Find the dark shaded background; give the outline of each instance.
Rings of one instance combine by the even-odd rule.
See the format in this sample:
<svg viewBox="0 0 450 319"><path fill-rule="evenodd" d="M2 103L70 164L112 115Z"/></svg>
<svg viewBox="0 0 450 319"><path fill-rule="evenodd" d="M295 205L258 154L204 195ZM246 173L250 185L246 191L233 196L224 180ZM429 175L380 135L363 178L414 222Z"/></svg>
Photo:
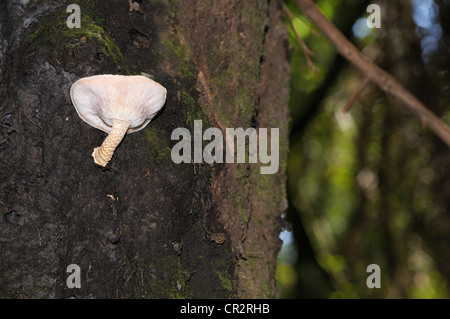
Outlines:
<svg viewBox="0 0 450 319"><path fill-rule="evenodd" d="M285 244L279 258L278 278L283 297L354 298L444 298L449 296L449 240L450 218L448 210L450 195L450 155L448 147L421 125L420 121L404 109L400 102L387 95L372 84L367 85L348 115L340 112L353 95L363 78L348 62L340 58L324 36L316 37L301 19L295 19L296 29L314 53L312 60L319 71L315 74L307 65L304 54L291 32L291 43L295 48L291 64L292 70L291 99L292 125L288 185L290 200L289 218L293 225L293 232L282 234ZM450 1L440 0L384 1L335 1L316 1L322 11L371 59L395 77L444 121L450 124L450 19ZM381 5L382 29L369 29L366 25L366 8L371 2ZM377 263L381 268L381 289L368 289L366 266ZM286 1L290 9L301 16L293 1Z"/></svg>

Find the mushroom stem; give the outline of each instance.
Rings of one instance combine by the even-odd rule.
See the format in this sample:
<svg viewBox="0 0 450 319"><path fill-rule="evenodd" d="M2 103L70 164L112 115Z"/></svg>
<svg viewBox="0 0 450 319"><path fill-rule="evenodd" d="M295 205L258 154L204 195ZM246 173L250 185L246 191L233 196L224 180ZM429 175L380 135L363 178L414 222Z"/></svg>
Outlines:
<svg viewBox="0 0 450 319"><path fill-rule="evenodd" d="M105 167L112 157L114 152L116 148L120 143L127 131L130 125L130 122L118 119L114 119L112 122L112 128L109 134L100 147L95 148L92 154L95 163L104 167Z"/></svg>

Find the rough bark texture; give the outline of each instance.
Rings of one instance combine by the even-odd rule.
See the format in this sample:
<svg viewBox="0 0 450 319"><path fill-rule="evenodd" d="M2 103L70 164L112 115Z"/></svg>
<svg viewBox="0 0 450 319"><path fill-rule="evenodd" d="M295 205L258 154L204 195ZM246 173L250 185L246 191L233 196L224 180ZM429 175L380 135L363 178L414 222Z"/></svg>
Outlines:
<svg viewBox="0 0 450 319"><path fill-rule="evenodd" d="M274 279L277 253L280 247L278 218L285 209L285 167L287 154L289 79L286 32L277 2L256 0L242 1L141 1L138 11L132 10L128 1L73 1L35 2L5 1L0 3L0 235L0 297L87 298L275 297L276 291ZM107 168L103 169L93 163L91 152L106 138L104 133L87 125L78 117L69 97L70 85L80 77L107 73L136 74L149 73L169 91L164 109L143 131L127 135L117 149ZM275 127L280 128L280 171L273 175L259 175L259 164L174 164L171 159L171 132L178 127L186 127L193 133L193 119L203 119L203 129L210 127ZM81 6L81 29L68 29L66 8L72 2ZM68 289L66 267L75 263L81 267L81 289Z"/></svg>

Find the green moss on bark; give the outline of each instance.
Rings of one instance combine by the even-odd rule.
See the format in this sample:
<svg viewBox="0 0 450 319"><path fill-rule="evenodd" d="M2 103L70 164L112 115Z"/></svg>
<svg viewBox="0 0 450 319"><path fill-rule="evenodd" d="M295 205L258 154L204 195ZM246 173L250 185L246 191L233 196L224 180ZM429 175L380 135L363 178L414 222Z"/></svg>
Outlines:
<svg viewBox="0 0 450 319"><path fill-rule="evenodd" d="M168 140L166 136L165 132L150 124L144 131L145 136L148 143L148 149L154 156L157 163L160 164L166 161L171 161L171 148L169 147Z"/></svg>
<svg viewBox="0 0 450 319"><path fill-rule="evenodd" d="M41 23L29 33L29 39L30 46L26 49L30 52L43 48L53 48L51 55L58 65L64 58L64 51L71 50L81 50L85 47L90 46L96 47L106 58L111 60L124 74L129 74L128 62L125 58L115 42L104 29L102 25L103 21L97 5L93 1L81 0L72 1L80 6L81 14L80 13L81 24L81 28L69 28L67 25L67 19L71 13L66 13L66 6L56 10L43 20L48 22Z"/></svg>

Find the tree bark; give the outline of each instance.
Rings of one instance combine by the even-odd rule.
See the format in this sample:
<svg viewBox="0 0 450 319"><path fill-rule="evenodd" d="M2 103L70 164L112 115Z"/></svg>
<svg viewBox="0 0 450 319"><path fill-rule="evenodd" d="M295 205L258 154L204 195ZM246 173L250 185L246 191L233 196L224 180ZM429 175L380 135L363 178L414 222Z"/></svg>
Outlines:
<svg viewBox="0 0 450 319"><path fill-rule="evenodd" d="M0 82L0 297L7 298L203 298L259 298L278 296L274 279L280 232L279 216L286 208L285 173L288 145L289 68L286 30L278 3L273 0L226 1L170 0L131 2L123 0L105 1L72 0L36 4L5 1L0 4ZM78 78L98 74L140 74L147 73L168 89L168 96L164 108L144 130L126 136L105 169L94 164L90 153L105 139L105 133L89 126L78 117L69 97L69 88ZM175 164L171 159L171 148L178 142L170 140L174 128L185 127L192 133L194 119L202 119L203 130L209 127L228 128L280 128L280 170L274 175L260 175L260 164ZM81 28L68 29L66 8L71 3L79 4L81 11ZM81 273L81 288L69 288L67 267L72 264L80 265Z"/></svg>

